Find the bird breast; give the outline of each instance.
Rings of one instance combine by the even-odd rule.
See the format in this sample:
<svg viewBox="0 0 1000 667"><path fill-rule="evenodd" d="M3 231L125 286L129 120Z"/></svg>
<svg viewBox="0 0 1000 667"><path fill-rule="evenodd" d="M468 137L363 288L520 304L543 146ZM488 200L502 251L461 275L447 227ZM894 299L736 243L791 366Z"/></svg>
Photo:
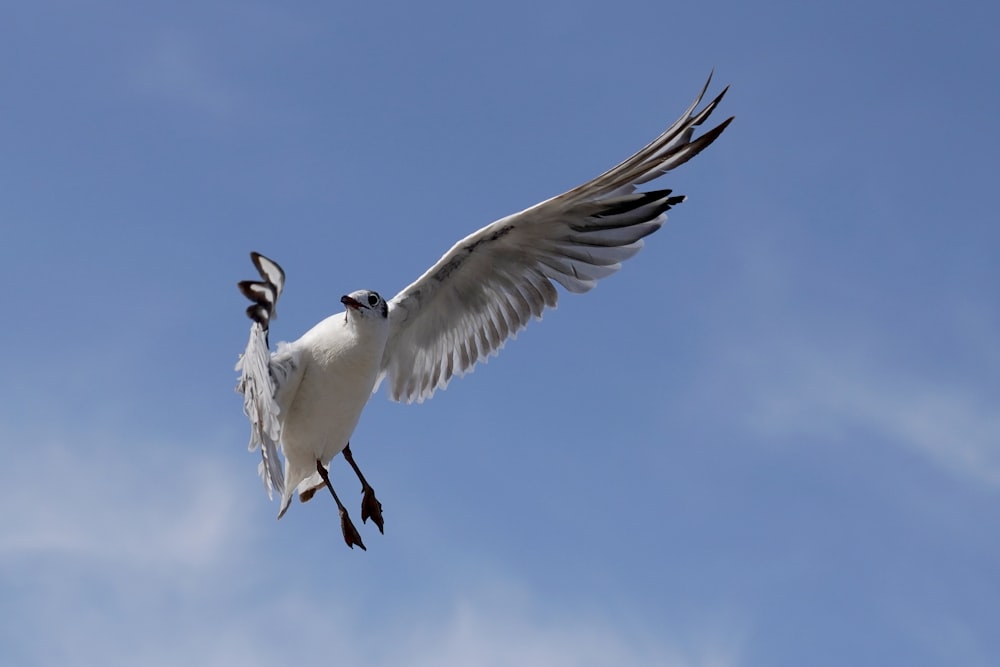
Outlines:
<svg viewBox="0 0 1000 667"><path fill-rule="evenodd" d="M304 335L298 342L302 347L304 366L302 380L283 422L283 440L287 455L300 452L327 462L346 445L371 394L380 366L388 331L359 322L346 321L343 314L326 319Z"/></svg>

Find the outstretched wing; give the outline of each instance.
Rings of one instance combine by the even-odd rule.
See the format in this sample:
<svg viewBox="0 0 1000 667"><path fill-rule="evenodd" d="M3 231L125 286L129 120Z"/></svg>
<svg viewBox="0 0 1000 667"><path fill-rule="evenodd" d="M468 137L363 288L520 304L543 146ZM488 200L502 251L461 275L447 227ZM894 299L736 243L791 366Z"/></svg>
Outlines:
<svg viewBox="0 0 1000 667"><path fill-rule="evenodd" d="M563 194L488 225L457 243L431 268L389 302L390 334L383 359L380 380L388 378L392 400L422 401L447 384L455 374L462 375L482 359L494 354L533 317L540 318L546 307L555 307L558 295L553 282L576 294L588 291L641 249L644 237L659 229L666 219L665 211L685 199L666 189L636 193L636 186L651 181L692 158L714 141L732 121L732 117L694 139L694 131L711 115L728 88L697 112L711 77L694 102L676 122L637 153L598 177Z"/></svg>
<svg viewBox="0 0 1000 667"><path fill-rule="evenodd" d="M247 345L235 368L241 373L236 389L244 398L244 411L251 424L249 451L260 448L262 459L259 470L269 496L276 492L280 495L284 493L284 477L282 464L278 457L281 436L280 405L287 405L301 377L300 368L296 355L288 346L281 345L276 355L270 353L268 341L269 324L276 316L276 304L284 287L284 272L276 262L253 251L251 258L261 277L262 281L243 281L238 284L240 291L253 302L247 309L247 315L253 320Z"/></svg>

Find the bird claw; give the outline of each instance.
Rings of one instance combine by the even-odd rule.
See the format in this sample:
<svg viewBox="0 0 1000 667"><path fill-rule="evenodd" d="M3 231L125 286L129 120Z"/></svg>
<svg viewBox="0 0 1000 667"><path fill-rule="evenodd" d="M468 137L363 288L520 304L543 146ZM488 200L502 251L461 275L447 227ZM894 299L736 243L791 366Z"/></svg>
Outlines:
<svg viewBox="0 0 1000 667"><path fill-rule="evenodd" d="M372 487L366 486L363 490L363 498L361 512L361 519L365 524L370 517L379 530L384 535L384 523L382 513L382 506L376 497Z"/></svg>
<svg viewBox="0 0 1000 667"><path fill-rule="evenodd" d="M366 548L361 539L360 535L348 515L345 509L340 509L341 528L347 546L353 549L355 545L366 551Z"/></svg>

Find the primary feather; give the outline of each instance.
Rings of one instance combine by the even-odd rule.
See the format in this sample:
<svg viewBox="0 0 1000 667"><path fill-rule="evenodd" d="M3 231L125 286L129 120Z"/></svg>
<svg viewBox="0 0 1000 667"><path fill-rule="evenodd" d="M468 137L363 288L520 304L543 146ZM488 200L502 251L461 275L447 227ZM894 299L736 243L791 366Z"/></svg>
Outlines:
<svg viewBox="0 0 1000 667"><path fill-rule="evenodd" d="M636 254L643 246L642 239L657 230L666 221L666 211L686 199L667 189L636 193L636 186L655 179L697 155L722 133L732 118L694 139L694 129L703 123L720 102L727 89L696 113L709 83L680 118L644 148L615 167L572 190L490 224L455 244L436 264L389 302L390 331L379 378L388 380L391 399L408 402L424 400L448 384L453 375L463 375L479 361L495 353L533 317L540 318L545 307L555 307L558 295L554 282L575 294L591 290L599 280L619 270L622 262Z"/></svg>

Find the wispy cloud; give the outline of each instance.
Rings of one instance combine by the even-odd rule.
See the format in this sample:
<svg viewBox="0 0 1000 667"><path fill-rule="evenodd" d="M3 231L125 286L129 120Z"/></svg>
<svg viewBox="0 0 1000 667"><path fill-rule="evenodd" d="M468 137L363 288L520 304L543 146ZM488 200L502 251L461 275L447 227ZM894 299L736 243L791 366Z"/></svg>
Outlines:
<svg viewBox="0 0 1000 667"><path fill-rule="evenodd" d="M36 445L20 469L33 468L36 474L16 476L0 488L0 502L10 509L0 541L0 558L9 559L57 556L103 564L147 568L162 567L207 567L222 560L225 550L242 540L246 523L235 505L229 477L219 464L201 462L203 467L188 466L158 448L117 449L90 445L75 447L60 444Z"/></svg>
<svg viewBox="0 0 1000 667"><path fill-rule="evenodd" d="M421 666L518 665L553 667L623 665L660 665L664 667L727 667L739 664L746 633L727 622L705 630L681 634L674 628L660 627L652 634L625 619L615 619L597 610L587 610L569 607L556 600L540 600L518 584L502 578L493 579L455 599L450 607L430 616L415 615L405 623L406 629L387 653L380 657L379 665L405 664Z"/></svg>
<svg viewBox="0 0 1000 667"><path fill-rule="evenodd" d="M320 609L291 599L264 607L258 604L221 609L211 606L199 608L197 599L183 612L191 617L181 622L169 608L161 607L156 614L133 619L123 616L96 622L84 599L64 600L62 608L53 608L49 620L69 629L51 640L62 647L47 646L43 655L58 656L61 664L115 664L174 665L178 664L262 666L321 660L339 664L387 667L398 665L449 667L522 665L526 667L604 667L608 665L655 665L659 667L734 667L740 664L740 643L727 636L697 644L679 641L666 630L662 636L637 642L632 634L606 620L582 619L555 605L533 601L512 606L498 605L495 598L471 594L445 614L423 612L412 605L405 616L373 619L368 626L334 601Z"/></svg>
<svg viewBox="0 0 1000 667"><path fill-rule="evenodd" d="M1000 490L1000 415L995 408L1000 398L990 388L976 383L935 378L928 369L901 367L887 360L893 357L878 336L870 337L862 353L847 341L819 337L806 341L796 338L765 342L743 349L734 364L741 368L747 390L744 416L749 426L766 435L816 435L827 437L856 429L866 430L879 438L916 451L944 469Z"/></svg>
<svg viewBox="0 0 1000 667"><path fill-rule="evenodd" d="M0 488L0 500L8 510L0 538L0 561L6 566L0 584L6 592L0 610L13 621L0 631L0 638L29 663L61 664L228 665L267 665L326 660L342 664L451 666L515 664L529 666L639 664L672 667L728 667L737 664L740 647L732 632L708 634L696 642L667 631L653 635L648 627L599 613L582 611L563 601L538 597L516 581L485 572L476 588L453 596L433 587L416 587L402 596L390 595L375 580L358 584L342 580L344 569L327 580L323 558L305 554L325 583L317 589L313 576L280 576L301 565L303 553L291 544L262 544L265 527L240 500L238 474L207 455L176 456L176 447L146 443L93 443L84 438L73 446L57 443L16 450L11 470L41 470L43 474L12 476ZM371 619L351 602L360 595L378 597ZM334 534L330 540L344 559L356 555L345 551ZM290 525L282 525L283 536L294 538ZM257 579L256 569L268 571Z"/></svg>

